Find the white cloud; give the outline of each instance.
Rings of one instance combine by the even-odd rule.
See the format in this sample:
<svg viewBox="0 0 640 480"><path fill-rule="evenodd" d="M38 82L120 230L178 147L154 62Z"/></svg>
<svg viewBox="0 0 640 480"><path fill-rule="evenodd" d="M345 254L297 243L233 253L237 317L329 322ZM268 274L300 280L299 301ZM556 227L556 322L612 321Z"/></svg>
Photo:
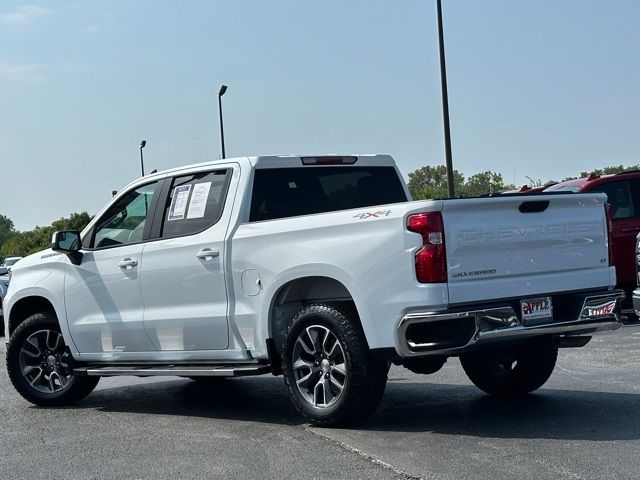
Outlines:
<svg viewBox="0 0 640 480"><path fill-rule="evenodd" d="M6 25L14 27L20 27L25 26L31 23L36 19L46 17L53 13L53 10L48 8L36 5L24 5L18 7L12 11L0 13L0 21Z"/></svg>
<svg viewBox="0 0 640 480"><path fill-rule="evenodd" d="M101 32L113 26L114 21L113 16L111 12L105 11L95 12L93 15L93 21L82 28L81 28L80 32L86 34L96 34Z"/></svg>
<svg viewBox="0 0 640 480"><path fill-rule="evenodd" d="M27 83L31 84L40 82L44 80L44 76L41 65L36 64L0 62L0 81Z"/></svg>
<svg viewBox="0 0 640 480"><path fill-rule="evenodd" d="M35 63L12 61L4 61L0 60L0 85L5 84L34 84L46 82L58 78L65 78L70 75L74 76L87 74L85 72L95 71L97 67L78 63L67 62L47 63Z"/></svg>
<svg viewBox="0 0 640 480"><path fill-rule="evenodd" d="M102 30L102 26L97 24L91 24L80 30L84 33L91 34L100 32Z"/></svg>

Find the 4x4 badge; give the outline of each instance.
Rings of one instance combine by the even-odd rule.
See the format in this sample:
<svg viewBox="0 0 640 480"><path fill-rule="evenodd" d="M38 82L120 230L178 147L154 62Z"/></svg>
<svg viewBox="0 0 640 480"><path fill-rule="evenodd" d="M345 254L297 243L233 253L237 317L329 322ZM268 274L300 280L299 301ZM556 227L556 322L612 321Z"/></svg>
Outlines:
<svg viewBox="0 0 640 480"><path fill-rule="evenodd" d="M391 210L384 210L386 211L365 212L358 214L354 215L353 218L365 219L368 218L373 217L378 218L382 216L387 216L391 214Z"/></svg>

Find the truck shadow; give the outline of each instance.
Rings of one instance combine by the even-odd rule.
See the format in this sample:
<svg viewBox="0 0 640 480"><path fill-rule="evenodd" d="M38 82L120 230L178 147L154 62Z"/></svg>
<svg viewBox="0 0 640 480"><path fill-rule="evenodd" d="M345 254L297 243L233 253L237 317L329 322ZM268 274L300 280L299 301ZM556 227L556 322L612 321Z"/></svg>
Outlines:
<svg viewBox="0 0 640 480"><path fill-rule="evenodd" d="M471 385L460 385L396 382L390 381L382 405L371 418L356 428L373 432L426 432L475 437L608 441L640 439L640 394L547 389L521 398L495 398L484 394ZM136 384L121 387L99 389L74 408L92 408L107 412L119 412L197 417L208 419L238 420L290 425L305 424L290 403L281 378L262 377L258 378L198 382L187 380L178 380Z"/></svg>
<svg viewBox="0 0 640 480"><path fill-rule="evenodd" d="M204 419L220 419L250 421L295 425L304 423L289 401L282 379L267 376L241 379L232 379L214 378L197 381L182 379L136 384L113 388L106 388L94 391L87 399L74 407L95 408L107 412L121 412L147 414L175 415L189 417L200 417Z"/></svg>
<svg viewBox="0 0 640 480"><path fill-rule="evenodd" d="M525 396L512 398L497 398L484 394L473 386L438 384L428 386L421 384L397 384L391 386L381 407L373 418L361 428L373 431L419 432L426 431L443 434L492 438L514 438L605 441L624 440L636 440L640 438L640 395L624 393L543 389Z"/></svg>

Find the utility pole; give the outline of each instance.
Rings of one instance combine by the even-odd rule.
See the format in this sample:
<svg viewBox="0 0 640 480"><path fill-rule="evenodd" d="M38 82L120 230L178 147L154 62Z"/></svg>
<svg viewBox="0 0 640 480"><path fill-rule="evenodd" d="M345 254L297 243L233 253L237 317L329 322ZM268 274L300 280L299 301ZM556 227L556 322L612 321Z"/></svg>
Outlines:
<svg viewBox="0 0 640 480"><path fill-rule="evenodd" d="M144 166L143 153L143 149L146 145L146 140L142 140L140 144L140 155L141 169L142 175L144 178Z"/></svg>
<svg viewBox="0 0 640 480"><path fill-rule="evenodd" d="M221 99L227 89L227 85L221 85L218 95L219 111L220 135L221 139L221 143L222 159L226 159L225 150L223 122L222 104Z"/></svg>
<svg viewBox="0 0 640 480"><path fill-rule="evenodd" d="M442 9L441 0L437 0L437 13L439 41L439 51L442 95L444 133L446 166L447 172L447 176L448 198L455 198L454 173L452 159L451 142L448 95L446 72L444 37L442 15Z"/></svg>

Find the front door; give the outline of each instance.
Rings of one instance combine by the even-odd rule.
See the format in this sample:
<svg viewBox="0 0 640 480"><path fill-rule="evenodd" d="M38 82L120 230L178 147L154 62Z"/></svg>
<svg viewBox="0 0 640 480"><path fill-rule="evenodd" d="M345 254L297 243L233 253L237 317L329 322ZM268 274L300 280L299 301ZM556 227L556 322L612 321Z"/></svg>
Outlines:
<svg viewBox="0 0 640 480"><path fill-rule="evenodd" d="M142 266L143 239L148 215L157 186L155 182L131 190L119 196L112 206L101 216L89 234L90 238L83 239L83 256L80 265L68 264L65 282L65 297L67 317L72 338L81 354L98 354L97 359L103 354L108 355L156 350L144 328L140 270Z"/></svg>
<svg viewBox="0 0 640 480"><path fill-rule="evenodd" d="M159 204L155 222L161 224L143 251L142 292L145 301L144 325L155 347L164 352L187 351L219 350L228 348L227 297L225 278L225 238L232 202L225 202L233 172L233 168L203 171L166 179L170 184L164 205Z"/></svg>

